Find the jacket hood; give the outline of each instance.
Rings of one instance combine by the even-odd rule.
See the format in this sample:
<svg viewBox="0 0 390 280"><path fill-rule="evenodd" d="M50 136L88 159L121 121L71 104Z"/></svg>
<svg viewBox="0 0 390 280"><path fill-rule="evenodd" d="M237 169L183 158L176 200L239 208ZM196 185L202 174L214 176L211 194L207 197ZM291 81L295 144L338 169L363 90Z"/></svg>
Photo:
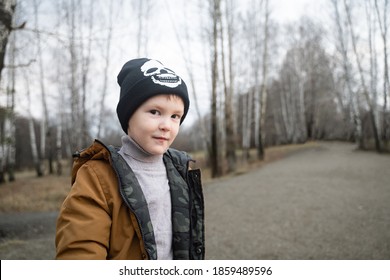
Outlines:
<svg viewBox="0 0 390 280"><path fill-rule="evenodd" d="M100 141L96 139L95 140L91 146L87 148L77 152L73 154L73 162L72 171L71 176L72 174L72 179L71 183L73 184L75 181L77 173L80 167L88 161L91 160L104 160L108 162L109 164L111 161L111 156L109 151L107 147Z"/></svg>

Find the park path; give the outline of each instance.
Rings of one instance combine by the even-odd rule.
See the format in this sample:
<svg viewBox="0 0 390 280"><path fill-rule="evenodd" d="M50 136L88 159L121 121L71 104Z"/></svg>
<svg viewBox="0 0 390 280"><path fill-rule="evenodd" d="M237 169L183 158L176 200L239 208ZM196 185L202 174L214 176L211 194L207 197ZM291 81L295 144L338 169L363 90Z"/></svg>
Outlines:
<svg viewBox="0 0 390 280"><path fill-rule="evenodd" d="M217 180L204 184L204 192L206 208L206 259L390 259L390 156L368 152L356 151L354 145L342 143L319 143L317 147L295 153L286 158L267 164L261 168L236 177ZM54 236L56 213L0 214L0 259L54 259Z"/></svg>
<svg viewBox="0 0 390 280"><path fill-rule="evenodd" d="M319 147L294 154L282 160L271 163L262 168L240 176L210 183L205 186L206 216L206 258L211 259L383 259L390 259L390 156L368 152L356 151L354 145L342 143L320 143Z"/></svg>

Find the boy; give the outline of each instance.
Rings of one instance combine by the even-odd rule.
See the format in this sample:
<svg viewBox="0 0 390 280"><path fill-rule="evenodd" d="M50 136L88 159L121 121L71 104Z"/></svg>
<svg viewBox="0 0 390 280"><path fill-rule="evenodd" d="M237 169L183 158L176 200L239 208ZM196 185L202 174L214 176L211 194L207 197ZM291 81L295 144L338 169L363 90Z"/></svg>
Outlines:
<svg viewBox="0 0 390 280"><path fill-rule="evenodd" d="M203 199L199 170L189 170L189 157L184 153L169 148L176 136L189 108L189 100L186 85L182 79L158 61L144 58L127 61L118 75L118 83L121 88L117 114L123 130L127 135L122 137L122 145L120 149L105 145L97 140L87 149L77 153L72 172L72 187L61 208L57 223L56 239L57 259L204 259L204 238Z"/></svg>

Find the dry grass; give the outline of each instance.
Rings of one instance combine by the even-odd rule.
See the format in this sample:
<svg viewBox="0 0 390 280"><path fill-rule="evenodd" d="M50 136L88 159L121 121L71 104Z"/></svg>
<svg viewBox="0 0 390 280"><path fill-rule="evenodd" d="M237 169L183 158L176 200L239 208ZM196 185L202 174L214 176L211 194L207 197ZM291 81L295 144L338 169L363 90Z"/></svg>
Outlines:
<svg viewBox="0 0 390 280"><path fill-rule="evenodd" d="M57 211L65 198L70 189L70 176L63 176L49 175L39 178L35 176L34 172L16 173L16 181L0 185L0 213L21 212ZM319 145L314 142L310 142L302 145L289 145L273 147L266 149L266 156L264 161L256 161L256 150L251 151L251 160L244 163L239 152L238 157L237 171L233 174L226 175L225 177L238 175L260 167L270 162L283 158L294 152L304 149L313 148ZM196 168L201 168L203 181L207 182L211 180L210 169L205 167L205 158L204 154L193 154L193 157L197 159Z"/></svg>
<svg viewBox="0 0 390 280"><path fill-rule="evenodd" d="M0 213L29 211L33 212L38 211L54 211L58 210L70 188L70 180L69 176L61 176L49 175L38 178L32 173L28 174L25 173L21 174L16 174L16 181L0 185Z"/></svg>

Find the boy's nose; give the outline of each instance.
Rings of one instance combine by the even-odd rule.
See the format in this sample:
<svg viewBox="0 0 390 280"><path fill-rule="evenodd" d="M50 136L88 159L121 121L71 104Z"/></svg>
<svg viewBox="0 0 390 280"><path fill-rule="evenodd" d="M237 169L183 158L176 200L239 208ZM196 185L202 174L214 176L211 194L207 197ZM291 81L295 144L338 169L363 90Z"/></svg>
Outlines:
<svg viewBox="0 0 390 280"><path fill-rule="evenodd" d="M166 118L161 118L160 124L159 125L159 129L165 131L169 131L170 129L170 124L168 119Z"/></svg>

